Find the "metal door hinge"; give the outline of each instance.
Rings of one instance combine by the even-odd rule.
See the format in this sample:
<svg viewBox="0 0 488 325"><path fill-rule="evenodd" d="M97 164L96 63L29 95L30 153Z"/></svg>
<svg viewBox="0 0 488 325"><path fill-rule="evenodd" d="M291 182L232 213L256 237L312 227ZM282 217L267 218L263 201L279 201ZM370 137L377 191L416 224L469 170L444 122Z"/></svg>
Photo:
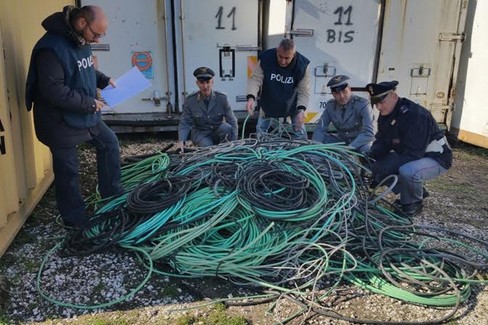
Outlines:
<svg viewBox="0 0 488 325"><path fill-rule="evenodd" d="M290 30L286 33L293 36L297 36L312 37L314 33L314 30L312 29L296 29L294 30Z"/></svg>
<svg viewBox="0 0 488 325"><path fill-rule="evenodd" d="M461 34L455 33L439 33L439 40L442 41L461 41L461 42L465 40L465 33L459 33Z"/></svg>
<svg viewBox="0 0 488 325"><path fill-rule="evenodd" d="M110 51L110 44L103 43L92 43L90 45L93 51Z"/></svg>
<svg viewBox="0 0 488 325"><path fill-rule="evenodd" d="M153 101L155 105L156 106L160 106L162 100L168 100L168 97L162 96L161 97L159 91L155 90L153 93L153 97L145 98L141 98L142 101Z"/></svg>
<svg viewBox="0 0 488 325"><path fill-rule="evenodd" d="M261 46L243 45L236 45L236 51L260 51L262 49Z"/></svg>

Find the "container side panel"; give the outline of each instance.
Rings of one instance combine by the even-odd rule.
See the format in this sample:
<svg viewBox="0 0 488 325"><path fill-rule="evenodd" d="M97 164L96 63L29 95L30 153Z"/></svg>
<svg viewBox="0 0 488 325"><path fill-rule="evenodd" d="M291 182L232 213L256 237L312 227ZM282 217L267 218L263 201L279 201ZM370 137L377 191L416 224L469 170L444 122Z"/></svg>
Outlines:
<svg viewBox="0 0 488 325"><path fill-rule="evenodd" d="M460 74L458 79L456 97L456 104L452 122L453 130L457 135L460 140L483 147L488 148L488 111L486 107L484 94L486 94L486 73L488 70L488 40L486 36L488 33L488 2L484 1L470 1L469 5L466 29L467 38L463 47L460 68Z"/></svg>
<svg viewBox="0 0 488 325"><path fill-rule="evenodd" d="M14 153L14 149L12 139L10 112L7 100L7 88L5 74L5 61L2 55L0 58L0 168L1 178L0 195L0 228L4 227L7 223L7 216L18 209L18 197L17 174L15 166ZM2 33L0 29L0 45L3 43ZM4 49L0 46L0 50Z"/></svg>
<svg viewBox="0 0 488 325"><path fill-rule="evenodd" d="M401 1L386 1L383 35L381 47L378 75L378 81L395 80L399 81L398 91L400 95L408 98L430 109L439 123L446 123L447 113L451 110L452 106L450 95L455 72L453 68L457 60L456 51L461 41L459 37L458 30L461 14L462 0L431 0L427 1L419 0L403 0Z"/></svg>
<svg viewBox="0 0 488 325"><path fill-rule="evenodd" d="M289 23L289 33L294 39L298 50L311 60L312 84L312 94L310 106L307 110L307 122L315 122L322 112L327 101L332 98L327 83L334 75L343 74L347 75L351 78L350 85L354 87L363 87L373 79L375 55L378 39L377 39L380 14L380 1L364 1L358 0L354 1L332 0L328 1L318 0L308 0L306 1L295 1L293 10L288 10L288 14L293 16L287 19ZM357 94L365 96L366 92Z"/></svg>
<svg viewBox="0 0 488 325"><path fill-rule="evenodd" d="M214 83L214 89L226 93L233 110L244 110L248 76L257 55L258 39L258 0L242 1L234 0L228 1L208 0L204 2L200 0L181 1L182 18L181 28L177 31L181 40L181 45L179 49L181 54L184 80L183 93L188 94L198 90L193 72L198 66L208 66L215 72Z"/></svg>
<svg viewBox="0 0 488 325"><path fill-rule="evenodd" d="M2 175L2 189L0 193L0 254L3 253L35 206L51 183L53 178L49 150L37 141L32 120L32 112L27 111L24 102L25 82L32 48L37 40L45 32L41 25L42 20L51 14L62 9L65 5L74 4L74 1L63 1L55 0L47 2L36 2L28 0L0 1L0 46L2 55L0 55L0 88L1 148L3 153L0 157L0 168Z"/></svg>
<svg viewBox="0 0 488 325"><path fill-rule="evenodd" d="M85 5L95 4L103 8L109 20L109 25L106 36L100 39L99 43L92 46L94 53L96 66L99 70L115 79L135 65L151 83L150 87L138 95L114 107L104 109L104 114L137 113L151 113L166 112L167 102L171 101L168 80L168 69L167 64L168 60L166 30L165 24L167 15L166 10L159 0L134 1L130 0L121 0L117 1L107 0L83 0L80 4Z"/></svg>

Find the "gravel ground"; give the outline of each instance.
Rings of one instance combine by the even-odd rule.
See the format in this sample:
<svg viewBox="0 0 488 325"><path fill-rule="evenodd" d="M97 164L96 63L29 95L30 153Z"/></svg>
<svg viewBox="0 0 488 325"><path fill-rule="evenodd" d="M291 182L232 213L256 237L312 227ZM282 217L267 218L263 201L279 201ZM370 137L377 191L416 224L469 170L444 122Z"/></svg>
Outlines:
<svg viewBox="0 0 488 325"><path fill-rule="evenodd" d="M81 257L50 258L44 266L45 270L41 279L37 279L38 270L46 257L57 256L58 252L52 250L68 232L59 223L55 206L53 186L45 195L8 250L0 260L0 282L9 286L0 288L0 324L195 324L279 324L299 310L298 304L285 297L267 303L230 306L221 311L212 302L241 297L246 302L252 302L252 295L263 294L260 290L235 285L221 278L186 279L153 275L145 285L138 290L147 273L135 256L124 251L99 253ZM414 220L419 225L440 227L445 230L451 229L488 242L487 208L488 196L488 150L460 144L454 148L455 164L447 174L426 184L431 194L426 200L424 211ZM370 319L373 324L393 322L408 323L435 323L454 310L449 308L431 308L406 303L345 284L337 288L336 295L331 297L329 313L336 312L351 318ZM488 324L488 288L476 284L469 300L459 308L448 324ZM122 137L122 158L151 153L167 146L171 139L162 140L150 135L143 137ZM88 197L95 187L94 150L83 147L80 151L84 192ZM349 322L305 311L300 316L291 319L287 324L350 324ZM103 305L94 309L80 309L50 302L52 295L62 301L69 301L73 304ZM108 307L103 307L104 302L120 299L121 303ZM40 290L48 297L41 297L36 287L40 283ZM129 299L124 299L132 290L137 292ZM482 274L488 280L485 269Z"/></svg>

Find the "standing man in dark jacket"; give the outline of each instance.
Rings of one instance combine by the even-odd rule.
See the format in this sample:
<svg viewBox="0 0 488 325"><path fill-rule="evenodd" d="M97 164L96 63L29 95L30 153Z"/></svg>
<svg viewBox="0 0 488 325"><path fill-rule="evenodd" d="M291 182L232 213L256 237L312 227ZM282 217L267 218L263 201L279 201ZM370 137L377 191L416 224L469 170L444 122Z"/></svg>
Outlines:
<svg viewBox="0 0 488 325"><path fill-rule="evenodd" d="M291 122L298 137L305 138L307 137L304 125L305 115L306 108L309 102L310 94L310 72L309 65L310 61L304 56L296 51L294 41L290 39L283 39L277 48L270 49L265 51L260 54L258 64L248 82L248 91L246 108L249 114L253 113L255 105L255 101L259 94L259 105L261 109L259 115L256 128L258 134L266 132L271 128L277 127L280 119L286 120L290 116Z"/></svg>
<svg viewBox="0 0 488 325"><path fill-rule="evenodd" d="M97 157L98 189L103 199L122 192L120 181L120 162L119 143L115 133L103 122L100 110L104 105L97 97L97 87L102 89L110 83L115 86L113 80L95 69L90 43L95 43L105 35L108 25L108 20L102 9L96 6L86 6L81 8L66 5L61 12L56 12L45 19L42 24L46 32L33 48L26 86L26 104L29 111L34 105L34 121L36 133L39 140L51 149L58 208L65 224L71 226L81 226L86 222L85 203L80 189L79 178L79 162L77 154L77 145L87 142L95 147Z"/></svg>
<svg viewBox="0 0 488 325"><path fill-rule="evenodd" d="M400 208L406 214L412 216L420 212L423 206L422 202L425 195L423 187L424 180L432 179L445 173L451 166L453 157L451 149L443 132L438 126L431 113L423 107L405 98L400 98L396 92L397 81L367 84L366 88L370 95L371 103L376 106L380 115L378 119L378 130L369 155L375 160L371 169L377 183L389 175L398 175L398 183L393 189L395 193L400 193Z"/></svg>

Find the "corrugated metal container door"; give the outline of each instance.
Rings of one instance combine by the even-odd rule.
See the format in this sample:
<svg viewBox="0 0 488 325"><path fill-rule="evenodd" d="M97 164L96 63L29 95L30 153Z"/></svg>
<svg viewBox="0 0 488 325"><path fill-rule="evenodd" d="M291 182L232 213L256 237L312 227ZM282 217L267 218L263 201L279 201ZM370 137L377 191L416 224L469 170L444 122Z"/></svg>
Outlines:
<svg viewBox="0 0 488 325"><path fill-rule="evenodd" d="M7 100L7 92L5 62L2 55L0 58L0 162L1 180L2 186L0 186L0 228L5 227L8 221L7 216L18 209L18 192L16 178L14 157L11 133L11 125L9 116L9 112ZM3 44L3 40L1 30L0 31L0 44Z"/></svg>
<svg viewBox="0 0 488 325"><path fill-rule="evenodd" d="M292 8L289 8L287 20L289 28L287 32L294 38L298 51L305 55L310 61L312 79L311 87L312 91L310 106L307 110L307 122L315 122L322 113L327 101L332 98L330 90L326 85L333 76L341 74L348 75L351 79L349 84L353 87L363 87L373 79L378 30L380 19L380 1L348 0L332 0L326 1L320 0L298 1L292 2ZM367 96L366 92L357 95ZM270 11L271 16L274 11Z"/></svg>
<svg viewBox="0 0 488 325"><path fill-rule="evenodd" d="M407 97L431 110L438 123L447 123L453 105L451 93L457 70L456 70L460 52L462 36L459 32L466 13L465 0L392 0L386 2L382 43L378 73L378 80L381 81L394 79L400 82L398 89L401 96Z"/></svg>
<svg viewBox="0 0 488 325"><path fill-rule="evenodd" d="M456 105L453 113L452 130L460 140L486 148L488 148L488 110L486 106L487 77L488 67L488 39L486 35L488 34L488 1L469 1L466 29L466 40L463 45L458 82L456 92Z"/></svg>
<svg viewBox="0 0 488 325"><path fill-rule="evenodd" d="M147 0L143 1L123 0L83 0L80 5L98 5L103 9L109 20L109 25L106 36L100 39L99 44L92 44L96 65L99 70L115 79L134 66L138 68L151 83L151 87L134 97L115 107L111 110L106 110L105 114L116 114L127 113L138 114L166 112L167 103L174 102L171 97L174 92L168 82L174 78L169 79L167 32L168 15L165 6L165 0Z"/></svg>
<svg viewBox="0 0 488 325"><path fill-rule="evenodd" d="M110 20L109 28L105 37L92 46L95 52L98 68L103 72L113 77L117 77L133 66L137 66L145 76L152 83L152 87L131 99L104 113L107 118L123 114L133 121L150 118L150 113L176 112L180 112L186 95L198 89L192 72L199 66L207 66L215 71L215 89L226 93L233 109L244 111L246 98L246 86L250 67L256 59L258 49L259 1L255 0L249 1L228 0L224 2L213 0L174 0L170 1L158 0L147 0L140 2L129 0L81 0L82 5L95 4L102 7ZM143 113L149 117L144 118Z"/></svg>
<svg viewBox="0 0 488 325"><path fill-rule="evenodd" d="M250 68L256 60L258 47L258 25L259 10L258 1L254 0L241 1L237 0L220 1L216 0L180 0L178 8L181 16L181 23L175 31L178 41L177 56L179 60L180 71L178 75L182 86L182 96L198 90L193 72L198 66L207 66L214 70L215 74L214 80L215 84L214 89L226 93L230 104L233 110L245 110L247 81Z"/></svg>

